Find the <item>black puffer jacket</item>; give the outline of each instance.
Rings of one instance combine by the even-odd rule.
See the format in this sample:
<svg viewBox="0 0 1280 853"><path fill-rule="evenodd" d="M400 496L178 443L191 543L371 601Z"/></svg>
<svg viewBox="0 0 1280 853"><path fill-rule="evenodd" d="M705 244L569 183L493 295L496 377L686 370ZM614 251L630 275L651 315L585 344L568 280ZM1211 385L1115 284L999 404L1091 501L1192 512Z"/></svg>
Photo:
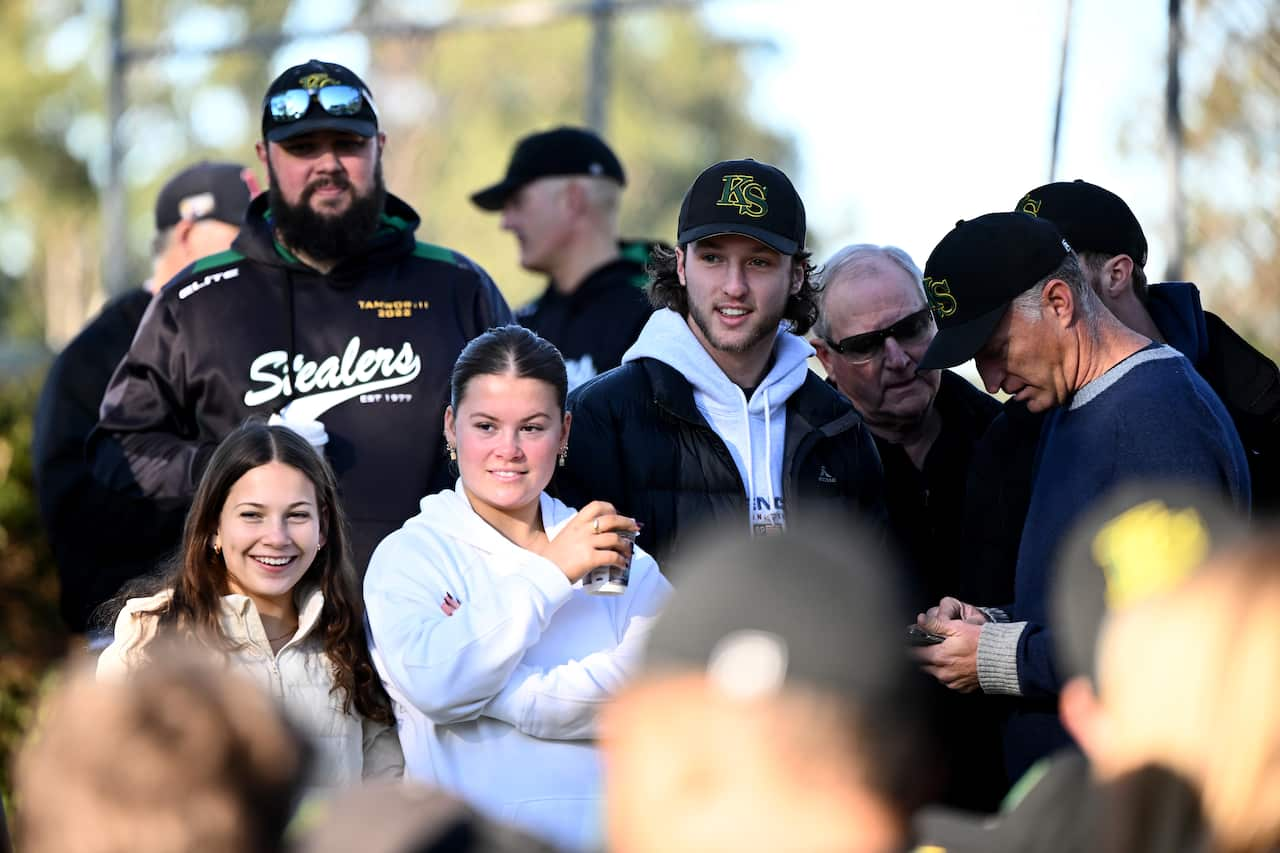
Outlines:
<svg viewBox="0 0 1280 853"><path fill-rule="evenodd" d="M729 450L696 407L691 385L676 369L651 358L641 358L601 375L576 390L568 401L573 417L567 465L558 472L554 486L568 505L581 507L593 500L605 500L644 525L638 543L655 557L669 579L671 562L696 531L709 522L737 526L747 535L749 528L746 489ZM808 508L823 506L883 529L885 522L883 479L879 457L869 432L853 409L812 372L786 403L786 436L783 460L783 498L789 518L802 517Z"/></svg>

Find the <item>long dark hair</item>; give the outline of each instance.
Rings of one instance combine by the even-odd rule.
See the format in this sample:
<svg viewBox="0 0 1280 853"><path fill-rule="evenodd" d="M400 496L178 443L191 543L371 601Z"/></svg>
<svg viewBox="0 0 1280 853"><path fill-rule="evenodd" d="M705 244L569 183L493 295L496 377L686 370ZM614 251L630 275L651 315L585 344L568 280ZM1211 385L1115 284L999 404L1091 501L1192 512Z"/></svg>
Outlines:
<svg viewBox="0 0 1280 853"><path fill-rule="evenodd" d="M677 250L662 246L656 246L652 249L647 269L649 280L646 290L650 303L656 308L670 308L686 318L689 310L687 290L680 282L677 271ZM821 288L815 281L816 268L811 259L811 252L799 249L792 257L792 264L800 266L803 270L801 286L797 292L788 296L785 307L783 319L790 321L794 334L801 335L806 334L818 318L818 294ZM687 252L689 243L678 248L682 252Z"/></svg>
<svg viewBox="0 0 1280 853"><path fill-rule="evenodd" d="M318 510L327 541L298 583L318 583L324 599L318 627L325 654L331 663L335 691L342 691L344 711L350 713L352 704L363 717L387 724L395 723L390 701L373 667L364 632L364 611L360 583L351 560L344 512L337 498L337 484L330 466L301 436L283 426L271 426L254 417L226 437L214 453L202 477L186 519L181 548L165 573L130 587L116 599L172 588L172 597L159 613L159 631L189 637L218 650L235 651L238 646L223 632L219 618L222 596L229 592L227 567L222 556L211 547L230 490L248 471L271 462L281 462L303 473L315 488Z"/></svg>

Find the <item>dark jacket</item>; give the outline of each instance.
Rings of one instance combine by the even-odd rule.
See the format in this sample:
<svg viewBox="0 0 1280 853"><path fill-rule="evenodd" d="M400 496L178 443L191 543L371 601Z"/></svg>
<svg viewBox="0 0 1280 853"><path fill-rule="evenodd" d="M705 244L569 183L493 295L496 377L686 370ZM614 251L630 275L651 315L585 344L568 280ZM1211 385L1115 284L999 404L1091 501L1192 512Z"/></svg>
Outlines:
<svg viewBox="0 0 1280 853"><path fill-rule="evenodd" d="M970 519L981 511L965 499L973 448L1001 408L999 402L958 375L945 369L933 404L943 426L925 458L923 470L918 470L901 445L874 436L884 469L887 507L894 539L908 569L911 610L902 617L903 625L948 594L967 601L992 586L972 557L978 545ZM939 802L976 811L995 811L1008 787L1001 758L1001 719L1008 700L977 694L961 694L934 683L932 687L939 710L937 740L945 776ZM1004 595L996 600L1003 601L1013 598L1012 572Z"/></svg>
<svg viewBox="0 0 1280 853"><path fill-rule="evenodd" d="M923 470L918 470L902 446L875 436L885 476L887 510L896 543L911 573L913 602L921 611L936 604L946 594L966 600L985 585L976 575L980 574L969 558L973 550L972 532L967 523L966 486L974 446L1001 409L999 402L958 375L944 369L933 405L943 425L940 433L925 458Z"/></svg>
<svg viewBox="0 0 1280 853"><path fill-rule="evenodd" d="M636 339L653 310L643 289L647 279L645 268L649 250L645 243L624 244L622 256L591 272L571 294L560 293L550 282L543 295L516 311L517 321L555 345L566 360L570 389L622 363L622 355Z"/></svg>
<svg viewBox="0 0 1280 853"><path fill-rule="evenodd" d="M1185 355L1222 400L1244 445L1250 470L1254 513L1268 515L1280 512L1280 371L1275 363L1250 345L1217 316L1202 309L1198 290L1193 283L1169 282L1149 285L1146 307L1167 342Z"/></svg>
<svg viewBox="0 0 1280 853"><path fill-rule="evenodd" d="M33 431L33 470L42 520L59 570L61 614L69 629L78 634L87 630L93 609L113 596L123 583L153 570L177 541L181 529L182 513L160 513L150 502L118 496L95 481L85 451L86 440L97 422L103 394L116 366L126 353L152 296L148 290L139 287L115 298L62 350L49 369L37 407Z"/></svg>
<svg viewBox="0 0 1280 853"><path fill-rule="evenodd" d="M640 358L600 376L573 392L568 403L573 416L567 466L559 471L554 482L562 501L579 508L593 500L604 500L645 525L637 542L656 558L667 576L671 562L704 524L721 523L749 532L746 490L730 451L697 409L690 384L676 369L650 358ZM824 505L877 526L884 524L883 483L878 454L865 426L846 401L811 372L788 400L783 468L783 498L789 516Z"/></svg>
<svg viewBox="0 0 1280 853"><path fill-rule="evenodd" d="M1207 853L1214 848L1195 787L1173 772L1152 763L1099 783L1093 776L1086 758L1075 750L1066 749L1045 758L1019 780L999 816L980 815L933 808L922 809L912 819L918 852L940 849L949 853L988 853L992 851L1017 851L1021 853Z"/></svg>
<svg viewBox="0 0 1280 853"><path fill-rule="evenodd" d="M89 442L96 476L115 490L144 495L163 506L186 506L216 444L250 414L267 415L291 403L291 414L322 421L330 438L324 451L336 474L351 528L354 558L361 571L377 542L415 512L419 498L449 485L441 427L452 364L467 341L495 325L511 322L510 310L488 275L468 259L448 249L415 241L418 216L403 202L389 194L381 228L361 252L343 260L327 275L301 264L274 240L265 193L250 205L245 224L230 251L202 259L172 280L155 299L106 393L99 424Z"/></svg>

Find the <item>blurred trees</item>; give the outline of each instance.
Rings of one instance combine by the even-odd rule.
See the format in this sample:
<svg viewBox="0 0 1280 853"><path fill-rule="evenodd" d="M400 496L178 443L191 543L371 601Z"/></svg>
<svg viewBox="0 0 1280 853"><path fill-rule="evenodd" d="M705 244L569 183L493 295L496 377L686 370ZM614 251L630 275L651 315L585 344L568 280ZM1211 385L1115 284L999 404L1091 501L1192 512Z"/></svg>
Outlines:
<svg viewBox="0 0 1280 853"><path fill-rule="evenodd" d="M457 248L490 270L513 306L531 298L545 283L518 268L515 239L499 229L499 217L476 209L468 195L502 177L516 139L528 132L584 122L590 26L584 18L525 30L461 33L431 40L379 42L370 81L389 140L384 160L388 188L408 201L423 217L419 238ZM621 218L623 235L672 241L682 194L702 167L726 157L751 156L793 166L788 141L763 128L748 112L750 50L714 39L697 17L685 12L650 11L619 15L614 28L612 83L605 136L621 158L628 177ZM501 0L470 0L457 4L459 15L501 5Z"/></svg>
<svg viewBox="0 0 1280 853"><path fill-rule="evenodd" d="M1215 288L1214 310L1273 358L1280 354L1280 0L1203 0L1190 40L1195 46L1187 65L1211 69L1201 86L1189 95L1187 107L1187 164L1190 236L1189 278Z"/></svg>
<svg viewBox="0 0 1280 853"><path fill-rule="evenodd" d="M385 163L387 185L423 214L422 239L459 248L489 268L514 304L529 298L541 283L517 270L513 240L498 231L497 218L472 209L467 195L501 175L516 137L535 129L583 121L590 28L586 18L509 31L466 30L428 39L316 39L305 32L359 23L469 14L508 4L501 0L407 3L402 0L264 0L247 5L235 0L124 0L125 42L132 47L161 46L187 51L132 62L126 76L127 108L120 124L123 175L129 194L128 245L109 248L129 253L133 281L146 277L153 194L171 172L203 156L253 163L261 92L282 66L320 53L350 63L366 77L377 98L389 140ZM0 316L10 334L44 335L55 348L74 334L102 299L99 195L106 173L107 2L8 0L0 13L0 56L11 70L0 84L6 103L23 107L0 117ZM681 194L698 168L722 157L750 155L792 166L788 141L765 129L749 115L749 66L755 49L720 41L689 11L640 11L616 16L608 133L628 169L630 187L622 208L625 234L670 239ZM298 38L278 49L199 55L200 47L233 44L244 36L282 29Z"/></svg>

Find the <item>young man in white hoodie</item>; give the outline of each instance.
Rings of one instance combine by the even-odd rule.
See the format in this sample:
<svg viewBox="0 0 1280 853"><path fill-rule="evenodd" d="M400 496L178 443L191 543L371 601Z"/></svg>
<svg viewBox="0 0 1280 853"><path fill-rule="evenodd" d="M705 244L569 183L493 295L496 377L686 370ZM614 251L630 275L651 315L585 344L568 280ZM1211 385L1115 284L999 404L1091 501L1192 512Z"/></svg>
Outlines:
<svg viewBox="0 0 1280 853"><path fill-rule="evenodd" d="M813 350L802 338L817 316L803 204L787 176L778 168L751 159L716 163L698 176L682 201L674 252L655 252L650 298L657 308L620 365L576 390L569 402L574 420L567 466L558 473L555 485L570 504L604 499L645 526L638 541L661 561L678 551L689 535L708 522L738 521L744 533L767 535L782 531L791 517L804 514L811 503L862 517L875 526L883 523L883 486L879 458L867 429L850 406L806 367Z"/></svg>

